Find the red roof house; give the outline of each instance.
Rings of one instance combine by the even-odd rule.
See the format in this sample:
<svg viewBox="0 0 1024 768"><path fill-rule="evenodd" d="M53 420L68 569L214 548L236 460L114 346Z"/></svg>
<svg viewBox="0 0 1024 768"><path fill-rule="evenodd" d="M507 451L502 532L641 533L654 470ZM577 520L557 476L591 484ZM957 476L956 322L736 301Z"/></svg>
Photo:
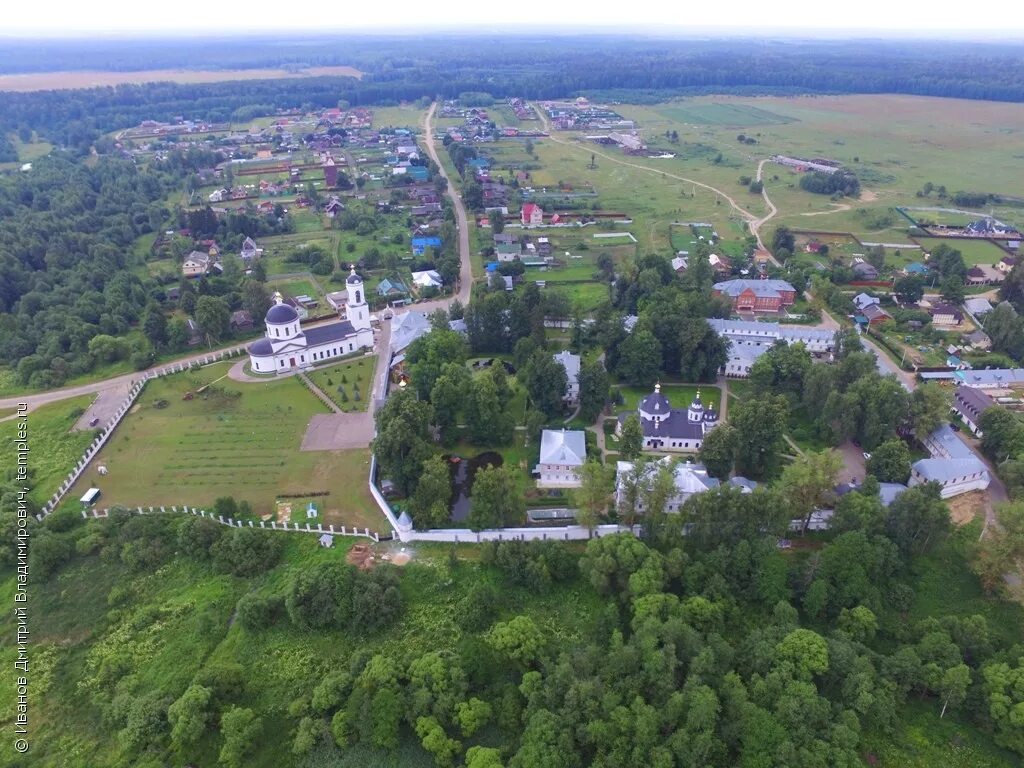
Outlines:
<svg viewBox="0 0 1024 768"><path fill-rule="evenodd" d="M543 222L543 210L537 205L533 203L526 203L522 206L521 215L521 221L524 226L540 226Z"/></svg>

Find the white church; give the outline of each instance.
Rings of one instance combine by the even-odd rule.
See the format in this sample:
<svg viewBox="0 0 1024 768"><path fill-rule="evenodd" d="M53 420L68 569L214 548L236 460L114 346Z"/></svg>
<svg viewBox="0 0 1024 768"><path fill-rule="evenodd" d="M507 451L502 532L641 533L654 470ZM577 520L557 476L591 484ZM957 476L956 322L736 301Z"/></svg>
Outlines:
<svg viewBox="0 0 1024 768"><path fill-rule="evenodd" d="M362 280L353 267L346 281L348 298L346 319L339 322L302 329L299 316L295 309L284 303L280 294L275 294L275 303L265 316L266 336L250 345L248 349L252 371L259 373L281 373L310 367L321 362L351 354L365 348L372 348L374 342Z"/></svg>

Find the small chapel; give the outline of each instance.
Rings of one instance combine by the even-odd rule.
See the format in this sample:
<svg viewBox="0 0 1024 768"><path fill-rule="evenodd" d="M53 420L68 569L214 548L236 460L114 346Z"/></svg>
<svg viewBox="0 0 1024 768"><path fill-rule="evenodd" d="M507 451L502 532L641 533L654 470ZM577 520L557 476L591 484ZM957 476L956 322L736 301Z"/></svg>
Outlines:
<svg viewBox="0 0 1024 768"><path fill-rule="evenodd" d="M694 453L699 451L707 433L717 426L719 417L712 403L703 404L699 390L687 409L673 409L667 397L661 393L660 383L655 385L653 392L640 401L637 411L643 432L643 450ZM622 425L628 414L619 416L616 433L621 435Z"/></svg>
<svg viewBox="0 0 1024 768"><path fill-rule="evenodd" d="M282 373L311 367L319 363L345 356L366 348L372 348L374 344L368 306L366 302L363 281L353 266L346 280L346 320L302 329L297 311L284 302L280 293L275 293L274 301L265 318L266 335L248 347L252 371L259 373Z"/></svg>

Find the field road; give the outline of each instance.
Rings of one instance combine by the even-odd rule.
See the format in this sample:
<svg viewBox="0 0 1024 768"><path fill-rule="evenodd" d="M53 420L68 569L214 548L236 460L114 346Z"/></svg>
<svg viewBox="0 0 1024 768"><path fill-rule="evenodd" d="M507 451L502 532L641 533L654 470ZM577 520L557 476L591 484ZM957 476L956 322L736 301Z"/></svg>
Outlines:
<svg viewBox="0 0 1024 768"><path fill-rule="evenodd" d="M549 119L542 109L534 105L534 109L540 117L549 140L567 147L579 149L599 156L614 163L681 181L710 191L726 200L734 210L740 214L750 227L751 232L757 239L760 247L761 241L758 231L760 226L775 215L776 211L766 195L764 196L771 209L768 215L760 219L737 203L735 199L722 190L700 181L651 167L629 162L589 146L585 148L577 144L557 138L551 128Z"/></svg>
<svg viewBox="0 0 1024 768"><path fill-rule="evenodd" d="M758 164L756 174L756 180L762 183L762 189L761 193L764 200L770 211L763 217L754 221L749 224L751 232L755 237L759 248L770 254L770 251L764 246L760 232L762 226L773 217L777 215L777 209L773 202L771 201L763 184L763 170L765 163L770 162L766 159L762 159ZM781 266L775 260L772 254L771 259L777 266Z"/></svg>

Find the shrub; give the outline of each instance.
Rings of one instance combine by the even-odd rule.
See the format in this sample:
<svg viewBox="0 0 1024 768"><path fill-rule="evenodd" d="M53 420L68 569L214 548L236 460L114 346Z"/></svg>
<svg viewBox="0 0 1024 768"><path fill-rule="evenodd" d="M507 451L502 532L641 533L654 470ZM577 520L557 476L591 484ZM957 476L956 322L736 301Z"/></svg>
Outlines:
<svg viewBox="0 0 1024 768"><path fill-rule="evenodd" d="M254 631L262 630L276 623L282 612L284 605L283 597L276 595L266 596L255 593L249 593L241 597L236 608L237 617L242 626L247 630Z"/></svg>

